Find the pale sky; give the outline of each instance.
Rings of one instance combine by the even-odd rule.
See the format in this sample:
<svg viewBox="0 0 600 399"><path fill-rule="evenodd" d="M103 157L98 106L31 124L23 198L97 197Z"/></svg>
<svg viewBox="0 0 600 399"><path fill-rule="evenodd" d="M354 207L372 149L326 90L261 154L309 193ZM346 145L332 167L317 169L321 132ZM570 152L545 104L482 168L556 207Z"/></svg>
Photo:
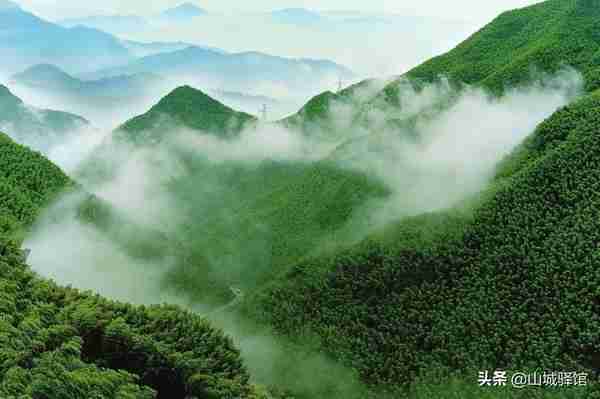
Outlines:
<svg viewBox="0 0 600 399"><path fill-rule="evenodd" d="M492 18L499 13L505 10L521 7L539 2L539 0L455 0L451 1L429 0L280 0L254 0L250 1L228 0L191 0L197 5L210 11L224 13L269 11L275 9L290 7L300 7L319 10L355 10L379 13L400 13L411 15L433 16L456 19L464 19L484 21ZM184 0L105 0L101 1L91 0L14 0L19 4L41 16L52 19L99 14L132 14L145 15L158 12L163 9L181 4Z"/></svg>

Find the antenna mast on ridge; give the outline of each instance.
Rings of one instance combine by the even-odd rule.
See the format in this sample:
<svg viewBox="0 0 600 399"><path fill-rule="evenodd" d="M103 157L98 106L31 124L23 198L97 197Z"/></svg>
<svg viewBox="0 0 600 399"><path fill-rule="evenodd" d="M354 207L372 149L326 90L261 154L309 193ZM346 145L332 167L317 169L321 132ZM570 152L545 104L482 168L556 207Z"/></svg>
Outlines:
<svg viewBox="0 0 600 399"><path fill-rule="evenodd" d="M341 78L339 78L338 81L338 92L342 90L343 88L343 82Z"/></svg>
<svg viewBox="0 0 600 399"><path fill-rule="evenodd" d="M263 104L262 108L260 110L261 115L263 120L266 121L267 119L267 105L265 104Z"/></svg>

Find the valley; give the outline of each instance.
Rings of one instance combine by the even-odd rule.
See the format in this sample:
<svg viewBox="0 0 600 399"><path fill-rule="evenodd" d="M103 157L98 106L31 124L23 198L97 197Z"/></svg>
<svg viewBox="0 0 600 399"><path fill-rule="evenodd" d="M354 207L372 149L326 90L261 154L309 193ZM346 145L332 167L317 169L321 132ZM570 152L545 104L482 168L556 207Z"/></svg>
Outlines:
<svg viewBox="0 0 600 399"><path fill-rule="evenodd" d="M352 70L332 61L274 56L255 51L227 51L182 41L139 43L113 36L159 24L182 26L210 17L211 11L188 3L141 18L92 17L48 23L12 3L0 1L0 20L16 16L36 26L11 48L18 56L2 69L11 76L0 88L0 327L0 398L280 399L595 398L598 392L600 333L599 283L600 127L600 3L596 0L548 0L501 14L456 47L398 75L358 79ZM478 387L477 374L485 369L517 372L566 371L585 373L588 383L577 386ZM42 26L54 35L74 36L72 30L86 30L86 48L40 57L29 34ZM268 15L280 24L315 28L341 17L290 7ZM95 51L103 55L93 70L74 60ZM0 35L17 35L13 23L0 26ZM259 106L269 103L271 118L261 117ZM100 34L109 48L92 45ZM111 50L121 59L107 62Z"/></svg>

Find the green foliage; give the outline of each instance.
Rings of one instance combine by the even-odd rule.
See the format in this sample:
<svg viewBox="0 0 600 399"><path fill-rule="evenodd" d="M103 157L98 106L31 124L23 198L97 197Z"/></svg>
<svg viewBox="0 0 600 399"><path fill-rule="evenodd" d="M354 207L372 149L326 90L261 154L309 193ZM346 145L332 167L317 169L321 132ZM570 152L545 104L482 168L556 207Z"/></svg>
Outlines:
<svg viewBox="0 0 600 399"><path fill-rule="evenodd" d="M3 288L0 303L0 396L9 398L27 395L37 398L154 398L156 391L160 397L183 398L187 395L202 397L209 391L217 398L252 397L254 389L248 383L249 377L231 341L201 318L173 306L136 307L107 301L98 296L58 287L35 276L22 264L17 250L3 244L0 262L0 284ZM200 385L197 378L200 374L206 376Z"/></svg>
<svg viewBox="0 0 600 399"><path fill-rule="evenodd" d="M318 137L323 140L334 141L348 139L354 125L360 123L364 127L369 127L361 117L368 105L375 97L378 92L384 85L382 81L374 80L365 80L334 93L329 91L319 94L311 99L296 113L280 121L283 126L300 132L307 136Z"/></svg>
<svg viewBox="0 0 600 399"><path fill-rule="evenodd" d="M596 28L600 15L600 8L597 0L550 0L526 8L505 12L488 25L448 53L432 59L409 72L410 77L432 81L443 75L459 82L482 85L498 93L507 87L512 87L531 79L533 70L548 72L554 72L566 65L573 66L585 76L588 92L598 88L596 83L597 69L599 65L600 39Z"/></svg>
<svg viewBox="0 0 600 399"><path fill-rule="evenodd" d="M337 101L344 103L347 97L328 91L314 97L297 113L281 121L287 127L301 129L305 134L309 134L317 129L321 129L325 131L331 130L334 116L331 109Z"/></svg>
<svg viewBox="0 0 600 399"><path fill-rule="evenodd" d="M331 241L342 242L352 235L341 230L353 219L356 210L371 200L387 196L387 191L381 183L359 173L343 170L331 163L273 162L267 161L257 164L229 162L225 164L213 164L203 160L196 153L183 158L187 173L171 182L165 189L171 194L184 223L177 227L174 235L179 243L178 266L170 270L167 281L180 292L185 292L204 303L222 304L233 299L230 287L236 287L246 292L256 289L276 275L285 271L287 266Z"/></svg>
<svg viewBox="0 0 600 399"><path fill-rule="evenodd" d="M6 234L17 232L19 226L27 226L32 223L42 207L46 205L63 190L74 185L70 179L57 167L41 155L15 143L5 134L0 133L0 221L0 231Z"/></svg>
<svg viewBox="0 0 600 399"><path fill-rule="evenodd" d="M385 188L365 176L338 169L327 162L313 164L277 163L213 165L195 154L183 154L181 160L187 173L165 185L186 217L173 237L138 235L136 228L118 229L118 215L93 198L84 204L79 215L119 240L133 236L142 238L135 245L140 256L165 256L174 245L178 265L169 276L169 283L199 299L225 303L231 300L230 284L246 291L265 288L240 304L241 313L270 324L280 333L301 339L316 336L323 350L357 372L370 386L384 386L393 394L404 392L413 398L448 397L562 397L591 395L596 386L575 391L481 391L463 375L472 369L535 369L593 371L600 369L600 274L597 270L600 238L600 142L596 131L600 121L600 69L598 25L600 6L596 0L554 0L506 13L452 51L409 72L411 91L446 75L454 85L480 85L500 94L506 88L526 82L538 71L554 72L568 64L584 74L588 97L557 112L501 164L493 184L470 207L414 217L394 224L353 247L338 249L350 236L343 229L364 203L387 195ZM7 396L99 397L117 393L124 398L167 397L269 397L248 384L249 378L232 343L202 319L169 306L136 308L41 282L19 263L19 253L7 244L0 259L0 315L7 315L0 323L0 394ZM124 124L118 133L130 143L148 145L164 139L172 123L227 138L235 136L252 117L236 113L187 86L168 95L149 112ZM399 93L407 79L391 82L378 95L358 96L359 85L337 94L327 92L309 102L299 114L282 122L306 132L335 129L333 106L349 105L352 123L365 123L373 106L387 111L403 107ZM37 205L44 203L27 184L9 176L0 185L0 199L4 198L0 226L4 232L33 219ZM429 370L453 370L435 384ZM453 100L452 94L431 109L435 112ZM396 120L391 112L387 121L410 126L411 120Z"/></svg>
<svg viewBox="0 0 600 399"><path fill-rule="evenodd" d="M393 122L395 111L403 105L398 103L408 78L418 92L424 84L438 81L443 77L448 78L453 86L458 88L465 84L483 87L499 96L505 89L528 83L539 77L541 73L554 73L567 66L573 67L584 76L585 88L588 93L600 88L600 38L596 28L600 20L600 5L597 0L549 0L524 8L506 12L446 54L431 59L398 78L392 80L374 94L366 96L360 93L373 82L367 80L336 94L327 92L315 97L298 113L283 121L291 126L298 126L306 132L321 128L331 136L340 127L335 125L333 115L329 112L332 104L352 104L351 118L353 126L365 119L371 109L376 109L380 115Z"/></svg>
<svg viewBox="0 0 600 399"><path fill-rule="evenodd" d="M0 334L0 397L9 399L26 397L55 399L100 398L134 399L203 397L266 399L249 382L249 376L231 340L215 329L204 319L173 306L136 307L109 301L98 296L60 287L35 275L23 262L22 253L10 239L18 228L26 228L43 208L62 190L76 187L69 178L42 156L14 143L3 134L0 138L0 196L2 203L0 210ZM79 208L80 218L115 234L116 216L111 208L91 196ZM158 242L139 231L121 232L116 238L136 236L141 243Z"/></svg>
<svg viewBox="0 0 600 399"><path fill-rule="evenodd" d="M288 265L325 245L345 240L340 231L354 216L355 211L371 200L386 196L388 192L382 183L363 174L341 168L330 161L314 163L299 161L241 161L214 162L196 151L170 145L166 132L172 132L175 128L167 122L180 118L182 125L195 129L206 129L210 124L215 130L207 133L228 137L237 130L228 130L229 122L236 114L198 91L187 86L174 91L138 120L134 118L114 133L117 140L107 143L79 173L85 181L105 181L118 173L119 167L139 149L154 150L155 139L162 142L161 148L170 162L176 163L178 172L161 186L172 205L173 222L167 234L144 232L134 227L125 215L117 214L95 199L84 203L80 216L97 226L117 244L127 243L129 254L138 257L175 260L175 266L169 270L166 282L175 291L189 295L206 305L221 306L234 299L230 288L235 287L245 292L254 289L285 270ZM119 161L114 161L112 154L118 153L123 137L138 144Z"/></svg>
<svg viewBox="0 0 600 399"><path fill-rule="evenodd" d="M301 262L276 283L244 305L246 311L264 317L280 331L293 335L300 331L316 332L330 353L359 371L366 382L375 385L409 384L422 373L441 366L455 371L477 369L499 369L596 370L600 365L600 313L597 287L600 283L597 267L600 224L596 214L600 208L600 141L596 132L600 119L600 93L594 93L558 112L539 127L531 138L502 164L495 182L482 196L472 213L451 211L409 219L349 250Z"/></svg>
<svg viewBox="0 0 600 399"><path fill-rule="evenodd" d="M183 86L174 90L146 113L129 120L118 129L119 134L117 137L121 138L128 142L146 145L150 143L161 141L164 137L165 132L178 127L191 129L213 134L223 138L234 137L247 125L257 119L252 116L229 108L208 96L200 91L188 86Z"/></svg>

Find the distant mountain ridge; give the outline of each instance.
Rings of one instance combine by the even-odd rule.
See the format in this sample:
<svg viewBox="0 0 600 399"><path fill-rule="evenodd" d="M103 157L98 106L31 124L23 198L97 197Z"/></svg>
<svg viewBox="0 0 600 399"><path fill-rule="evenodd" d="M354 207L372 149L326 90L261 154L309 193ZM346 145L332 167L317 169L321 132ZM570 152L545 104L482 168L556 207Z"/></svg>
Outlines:
<svg viewBox="0 0 600 399"><path fill-rule="evenodd" d="M42 63L49 63L57 65L70 72L81 72L126 63L133 58L127 50L116 37L96 29L84 27L65 28L42 19L7 1L4 7L0 8L0 34L2 38L0 45L0 57L4 61L0 67L0 72L11 74L25 67ZM88 62L93 59L93 63Z"/></svg>
<svg viewBox="0 0 600 399"><path fill-rule="evenodd" d="M144 73L132 75L123 75L92 81L81 80L70 75L56 66L49 64L40 64L31 67L20 73L13 75L12 80L16 83L33 87L48 89L55 89L74 93L93 95L127 96L132 95L136 92L142 92L148 86L162 82L164 80L158 75L148 73Z"/></svg>
<svg viewBox="0 0 600 399"><path fill-rule="evenodd" d="M255 95L268 95L274 89L283 92L281 96L300 96L320 91L324 84L334 85L340 78L347 81L354 78L353 72L347 68L328 60L296 59L274 56L257 52L225 53L194 46L172 52L152 55L136 60L125 66L104 69L85 76L94 80L103 77L144 72L154 73L167 77L172 77L183 83L199 87L229 91L239 91Z"/></svg>
<svg viewBox="0 0 600 399"><path fill-rule="evenodd" d="M188 22L194 18L199 16L208 15L207 11L193 4L188 2L175 7L169 8L155 16L147 17L136 15L94 15L76 18L63 19L57 22L61 25L67 27L85 26L97 29L117 35L132 33L138 33L155 29L158 25L166 23L183 23Z"/></svg>
<svg viewBox="0 0 600 399"><path fill-rule="evenodd" d="M62 26L68 27L85 26L97 29L114 34L124 34L147 29L149 25L145 18L134 15L99 15L80 18L72 18L59 21Z"/></svg>
<svg viewBox="0 0 600 399"><path fill-rule="evenodd" d="M160 15L163 18L179 21L188 20L195 17L202 16L208 14L207 11L194 4L190 2L187 2L175 7L163 11Z"/></svg>
<svg viewBox="0 0 600 399"><path fill-rule="evenodd" d="M56 145L63 142L73 135L81 134L81 130L89 125L88 121L80 116L65 112L43 109L39 109L27 105L10 91L6 86L0 85L0 129L7 134L14 140L35 150L47 153Z"/></svg>
<svg viewBox="0 0 600 399"><path fill-rule="evenodd" d="M39 64L12 76L10 83L14 90L29 101L48 107L58 103L63 107L92 121L95 126L110 129L114 127L113 123L118 123L135 115L150 106L154 98L164 95L173 87L171 83L162 77L152 73L139 73L131 75L119 75L96 80L82 80L71 75L56 66L48 64Z"/></svg>
<svg viewBox="0 0 600 399"><path fill-rule="evenodd" d="M139 42L128 40L124 40L122 43L131 53L137 57L144 57L161 53L165 53L182 50L189 47L194 47L194 46L225 54L227 51L213 47L205 46L200 46L184 42Z"/></svg>
<svg viewBox="0 0 600 399"><path fill-rule="evenodd" d="M282 23L297 24L301 25L306 24L314 24L319 23L324 21L324 18L318 13L307 9L301 8L285 8L287 9L282 9L271 12L271 17L276 21Z"/></svg>

